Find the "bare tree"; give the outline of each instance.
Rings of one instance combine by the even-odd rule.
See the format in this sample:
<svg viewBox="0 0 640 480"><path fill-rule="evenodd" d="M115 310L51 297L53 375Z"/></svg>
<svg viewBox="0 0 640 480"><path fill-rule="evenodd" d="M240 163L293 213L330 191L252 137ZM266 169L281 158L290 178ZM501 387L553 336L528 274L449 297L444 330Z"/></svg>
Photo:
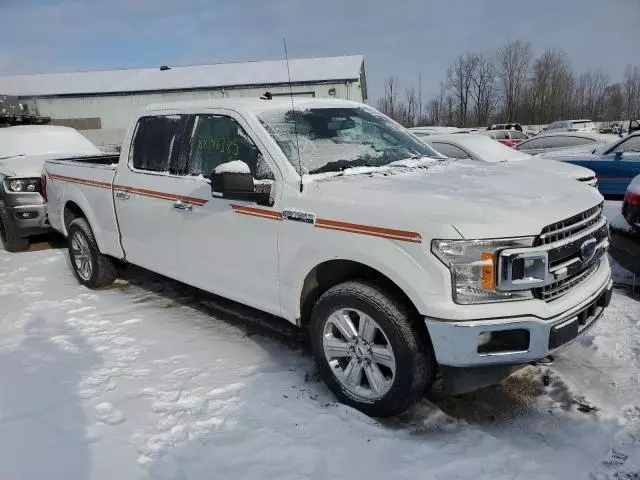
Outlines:
<svg viewBox="0 0 640 480"><path fill-rule="evenodd" d="M579 117L587 117L594 120L599 120L603 118L605 109L604 98L605 89L609 83L609 79L607 75L600 71L591 72L591 71L580 75L576 80L574 91L573 108L573 115Z"/></svg>
<svg viewBox="0 0 640 480"><path fill-rule="evenodd" d="M628 66L625 71L622 85L625 102L625 112L627 119L631 120L640 118L640 67L636 66L632 67Z"/></svg>
<svg viewBox="0 0 640 480"><path fill-rule="evenodd" d="M625 109L625 102L622 85L619 83L608 85L605 89L603 96L604 112L602 118L606 120L621 120L623 117Z"/></svg>
<svg viewBox="0 0 640 480"><path fill-rule="evenodd" d="M408 127L415 126L416 120L418 113L419 102L417 97L415 88L413 86L405 89L406 107L406 112L404 120L402 124Z"/></svg>
<svg viewBox="0 0 640 480"><path fill-rule="evenodd" d="M534 62L531 82L533 106L532 111L535 123L546 123L566 116L572 103L571 99L573 90L573 74L567 56L562 50L548 49Z"/></svg>
<svg viewBox="0 0 640 480"><path fill-rule="evenodd" d="M470 95L473 101L476 125L485 125L489 123L489 118L497 103L497 98L495 84L495 66L493 58L484 54L473 54L473 59L472 64L474 68L471 72L471 86Z"/></svg>
<svg viewBox="0 0 640 480"><path fill-rule="evenodd" d="M467 123L469 99L472 83L473 73L477 64L477 56L468 53L466 56L459 56L447 72L447 85L457 103L458 112L457 121L458 126L465 126Z"/></svg>
<svg viewBox="0 0 640 480"><path fill-rule="evenodd" d="M500 84L505 103L506 120L511 121L515 120L515 114L521 94L527 78L532 56L530 43L519 40L515 40L508 43L499 49L497 53L497 71Z"/></svg>
<svg viewBox="0 0 640 480"><path fill-rule="evenodd" d="M385 80L383 97L378 102L378 109L393 119L397 119L398 101L399 83L397 78L392 76Z"/></svg>

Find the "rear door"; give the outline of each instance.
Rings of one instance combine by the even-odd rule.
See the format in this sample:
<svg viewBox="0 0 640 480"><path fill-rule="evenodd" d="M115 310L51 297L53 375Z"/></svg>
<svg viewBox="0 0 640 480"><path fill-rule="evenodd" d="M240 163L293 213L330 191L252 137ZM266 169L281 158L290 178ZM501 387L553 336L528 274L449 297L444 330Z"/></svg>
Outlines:
<svg viewBox="0 0 640 480"><path fill-rule="evenodd" d="M187 144L185 149L188 153L188 174L180 185L180 194L193 199L184 201L186 207L176 218L175 244L184 273L180 280L200 288L274 314L280 315L277 242L282 219L274 180L280 176L267 152L242 116L230 110L221 109L194 116L190 124ZM258 188L271 190L273 205L259 205L253 202L235 201L212 196L209 178L216 166L240 159L248 165Z"/></svg>
<svg viewBox="0 0 640 480"><path fill-rule="evenodd" d="M187 126L188 115L152 115L140 118L134 133L127 163L120 163L114 182L114 199L123 248L128 261L132 263L168 276L174 277L180 261L177 257L175 245L176 218L184 200L188 200L192 203L198 203L199 199L191 199L183 185L185 163L181 146Z"/></svg>

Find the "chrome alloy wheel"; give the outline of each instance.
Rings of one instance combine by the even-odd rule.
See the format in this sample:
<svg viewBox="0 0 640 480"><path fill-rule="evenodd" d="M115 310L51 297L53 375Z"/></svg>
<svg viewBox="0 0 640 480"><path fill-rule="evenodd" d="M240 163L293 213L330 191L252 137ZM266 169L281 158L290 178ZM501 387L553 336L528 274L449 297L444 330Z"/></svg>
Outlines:
<svg viewBox="0 0 640 480"><path fill-rule="evenodd" d="M323 348L325 357L334 375L343 388L356 397L367 400L376 400L382 398L390 389L395 378L396 363L391 344L379 325L370 316L356 309L345 308L336 311L331 314L325 323L323 334Z"/></svg>
<svg viewBox="0 0 640 480"><path fill-rule="evenodd" d="M76 230L71 237L71 247L72 259L75 265L78 275L85 281L89 281L92 275L93 269L91 253L86 237L80 232Z"/></svg>

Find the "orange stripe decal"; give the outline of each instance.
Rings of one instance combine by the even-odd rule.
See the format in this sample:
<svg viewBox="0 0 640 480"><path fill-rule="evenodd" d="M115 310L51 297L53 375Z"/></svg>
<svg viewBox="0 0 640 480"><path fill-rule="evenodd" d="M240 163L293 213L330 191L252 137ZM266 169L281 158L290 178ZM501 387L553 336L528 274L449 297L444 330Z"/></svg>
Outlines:
<svg viewBox="0 0 640 480"><path fill-rule="evenodd" d="M324 219L316 219L315 226L319 228L343 231L391 239L416 243L421 243L422 238L420 234L416 232L378 227L371 226Z"/></svg>
<svg viewBox="0 0 640 480"><path fill-rule="evenodd" d="M239 205L231 204L231 206L234 212L241 214L260 217L280 221L282 221L282 213L278 211L252 207L243 206Z"/></svg>
<svg viewBox="0 0 640 480"><path fill-rule="evenodd" d="M53 179L61 180L66 182L75 183L92 186L111 189L111 184L106 182L100 182L81 178L75 177L70 177L61 175L53 174L48 175Z"/></svg>
<svg viewBox="0 0 640 480"><path fill-rule="evenodd" d="M121 185L113 185L113 190L119 190L144 196L166 200L175 201L182 201L190 203L197 206L203 206L209 201L207 200L195 197L191 197L145 189L138 188Z"/></svg>

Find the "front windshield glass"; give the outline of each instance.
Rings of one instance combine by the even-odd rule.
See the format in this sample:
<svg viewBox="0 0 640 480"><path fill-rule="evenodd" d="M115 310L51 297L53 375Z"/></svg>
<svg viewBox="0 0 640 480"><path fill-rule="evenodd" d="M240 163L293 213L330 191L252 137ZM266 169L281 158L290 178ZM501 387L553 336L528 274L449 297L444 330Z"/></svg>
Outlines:
<svg viewBox="0 0 640 480"><path fill-rule="evenodd" d="M418 140L412 135L387 117L373 109L365 107L321 107L317 108L304 108L295 111L295 130L293 110L269 110L259 115L260 120L267 130L274 138L290 162L300 174L315 174L329 172L339 172L349 168L360 167L382 167L401 160L424 157L443 158L438 153ZM297 132L302 173L299 169L294 130Z"/></svg>

